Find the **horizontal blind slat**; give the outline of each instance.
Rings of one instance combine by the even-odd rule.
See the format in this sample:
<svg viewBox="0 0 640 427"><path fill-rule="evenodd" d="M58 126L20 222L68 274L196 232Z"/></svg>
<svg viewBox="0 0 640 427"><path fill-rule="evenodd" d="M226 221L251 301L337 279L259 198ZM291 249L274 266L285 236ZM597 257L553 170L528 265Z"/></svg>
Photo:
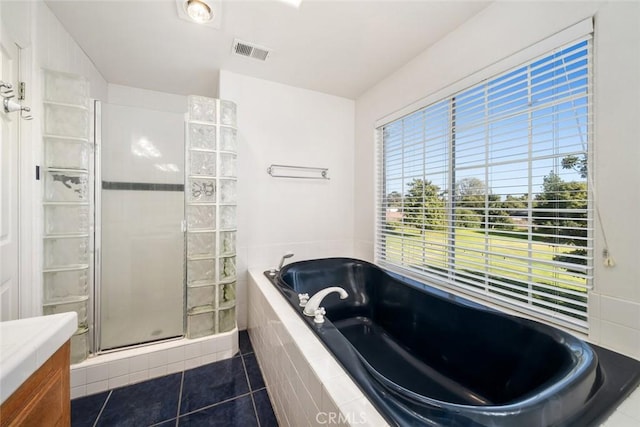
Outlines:
<svg viewBox="0 0 640 427"><path fill-rule="evenodd" d="M593 237L592 200L586 179L591 131L591 41L587 38L547 54L387 124L378 129L376 234L375 239L376 260L465 290L474 294L563 322L579 329L586 326L587 294L593 279Z"/></svg>

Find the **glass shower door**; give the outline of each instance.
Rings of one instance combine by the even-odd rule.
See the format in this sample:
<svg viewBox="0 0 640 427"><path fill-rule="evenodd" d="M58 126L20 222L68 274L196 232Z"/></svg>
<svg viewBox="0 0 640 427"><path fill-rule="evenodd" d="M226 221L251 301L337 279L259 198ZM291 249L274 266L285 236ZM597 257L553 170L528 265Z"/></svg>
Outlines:
<svg viewBox="0 0 640 427"><path fill-rule="evenodd" d="M101 104L101 134L100 209L101 213L99 307L99 350L106 350L184 335L184 284L185 280L183 223L184 215L184 114L145 109L119 105Z"/></svg>

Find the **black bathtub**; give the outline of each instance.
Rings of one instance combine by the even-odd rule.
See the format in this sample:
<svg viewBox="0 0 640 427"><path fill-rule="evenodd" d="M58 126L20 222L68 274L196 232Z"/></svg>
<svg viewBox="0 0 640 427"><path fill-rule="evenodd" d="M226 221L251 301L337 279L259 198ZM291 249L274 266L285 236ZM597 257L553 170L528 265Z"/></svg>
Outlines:
<svg viewBox="0 0 640 427"><path fill-rule="evenodd" d="M597 426L640 383L640 362L602 348L588 344L558 329L536 322L508 315L468 300L383 270L367 262L346 258L331 258L290 263L276 276L265 273L317 335L391 425L408 426ZM313 294L329 286L342 286L350 295L343 301L334 293L326 297L321 304L327 311L325 324L314 324L313 318L302 315L298 293Z"/></svg>

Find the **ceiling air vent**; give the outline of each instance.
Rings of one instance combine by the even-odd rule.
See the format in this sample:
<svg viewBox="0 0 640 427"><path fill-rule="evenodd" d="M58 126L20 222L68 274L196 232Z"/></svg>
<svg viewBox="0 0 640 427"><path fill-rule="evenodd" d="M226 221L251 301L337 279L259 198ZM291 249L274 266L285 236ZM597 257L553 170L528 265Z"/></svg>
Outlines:
<svg viewBox="0 0 640 427"><path fill-rule="evenodd" d="M268 48L251 43L236 39L235 38L233 46L232 52L237 55L248 57L260 60L265 61L270 53L270 51Z"/></svg>

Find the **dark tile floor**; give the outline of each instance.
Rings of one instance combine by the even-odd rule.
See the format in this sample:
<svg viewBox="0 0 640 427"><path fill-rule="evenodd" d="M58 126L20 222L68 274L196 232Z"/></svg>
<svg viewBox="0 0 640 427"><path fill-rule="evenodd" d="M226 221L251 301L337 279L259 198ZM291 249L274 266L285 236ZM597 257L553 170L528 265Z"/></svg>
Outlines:
<svg viewBox="0 0 640 427"><path fill-rule="evenodd" d="M72 400L71 404L72 418L72 427L110 426L176 426L273 427L278 425L269 400L263 379L246 330L239 333L239 354L232 358L196 368L101 393Z"/></svg>

